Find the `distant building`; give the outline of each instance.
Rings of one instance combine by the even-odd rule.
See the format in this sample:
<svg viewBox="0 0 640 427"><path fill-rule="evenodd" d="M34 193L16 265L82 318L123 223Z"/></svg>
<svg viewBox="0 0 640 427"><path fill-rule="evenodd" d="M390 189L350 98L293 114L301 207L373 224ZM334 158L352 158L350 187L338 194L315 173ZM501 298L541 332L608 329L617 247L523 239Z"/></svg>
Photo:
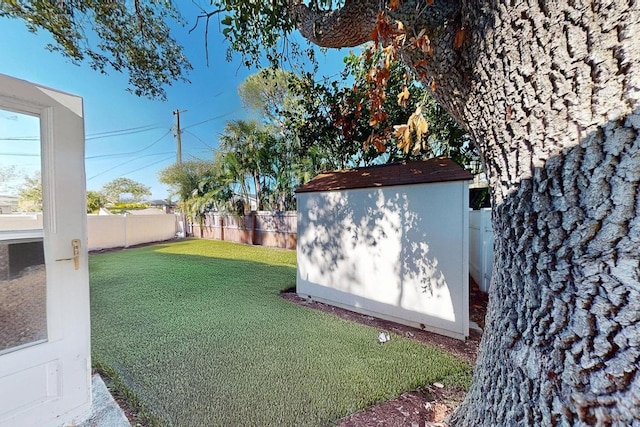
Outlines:
<svg viewBox="0 0 640 427"><path fill-rule="evenodd" d="M244 205L245 213L252 211L257 211L258 209L257 196L253 194L244 194L234 193L232 197L233 202L241 201Z"/></svg>
<svg viewBox="0 0 640 427"><path fill-rule="evenodd" d="M11 214L12 212L17 210L18 206L18 197L11 195L0 195L0 214Z"/></svg>
<svg viewBox="0 0 640 427"><path fill-rule="evenodd" d="M149 207L154 208L160 209L165 213L174 213L175 203L174 205L171 201L163 200L153 200L145 202Z"/></svg>
<svg viewBox="0 0 640 427"><path fill-rule="evenodd" d="M132 210L128 210L124 213L127 215L163 215L166 213L163 209L152 207L151 208Z"/></svg>

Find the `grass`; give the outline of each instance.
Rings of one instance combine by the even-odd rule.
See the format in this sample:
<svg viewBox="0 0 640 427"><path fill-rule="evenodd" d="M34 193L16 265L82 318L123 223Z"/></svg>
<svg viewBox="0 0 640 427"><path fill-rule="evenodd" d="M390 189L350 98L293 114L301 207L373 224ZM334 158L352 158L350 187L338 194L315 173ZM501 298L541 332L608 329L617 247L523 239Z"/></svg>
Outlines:
<svg viewBox="0 0 640 427"><path fill-rule="evenodd" d="M279 291L295 285L295 252L206 240L187 240L178 242L96 255L90 257L92 328L92 348L94 365L111 375L125 396L142 410L150 424L182 426L308 426L331 425L344 416L422 385L435 382L468 387L472 369L470 365L442 351L396 336L386 345L377 344L377 330L288 302L279 296Z"/></svg>

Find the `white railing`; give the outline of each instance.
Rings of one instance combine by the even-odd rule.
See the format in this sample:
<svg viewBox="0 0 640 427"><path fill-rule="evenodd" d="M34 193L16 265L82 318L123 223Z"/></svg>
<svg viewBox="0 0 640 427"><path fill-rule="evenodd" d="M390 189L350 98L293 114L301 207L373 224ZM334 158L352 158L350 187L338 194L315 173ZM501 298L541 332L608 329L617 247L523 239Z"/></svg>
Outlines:
<svg viewBox="0 0 640 427"><path fill-rule="evenodd" d="M126 247L146 243L169 240L176 236L177 228L177 217L172 214L164 214L160 215L87 215L88 250L94 250L121 247ZM42 214L33 214L31 215L0 215L0 231L19 230L29 230L42 229Z"/></svg>
<svg viewBox="0 0 640 427"><path fill-rule="evenodd" d="M485 208L480 210L473 210L469 212L469 271L471 276L483 292L489 292L493 265L493 231L491 221L491 208Z"/></svg>

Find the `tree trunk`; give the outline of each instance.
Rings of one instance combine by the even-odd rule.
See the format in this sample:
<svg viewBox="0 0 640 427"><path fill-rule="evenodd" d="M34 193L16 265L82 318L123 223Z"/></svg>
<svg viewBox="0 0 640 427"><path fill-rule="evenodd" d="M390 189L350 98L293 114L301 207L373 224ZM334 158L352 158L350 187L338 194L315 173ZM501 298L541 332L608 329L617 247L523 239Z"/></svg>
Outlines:
<svg viewBox="0 0 640 427"><path fill-rule="evenodd" d="M469 91L460 112L481 149L492 187L494 203L495 263L487 328L471 391L451 422L458 425L629 425L640 422L640 377L637 372L640 355L640 122L638 98L640 56L637 42L630 39L640 30L638 8L622 2L602 4L555 4L549 8L541 2L505 8L496 7L489 13L468 14L470 19L489 23L485 28L477 27L469 57L476 57L472 85L479 89Z"/></svg>
<svg viewBox="0 0 640 427"><path fill-rule="evenodd" d="M464 405L453 418L455 425L629 425L640 420L640 378L637 374L640 352L640 306L638 256L640 245L640 197L639 116L634 115L619 123L611 123L583 139L581 144L556 155L535 171L531 179L522 180L514 191L494 210L495 264L487 326L472 388Z"/></svg>
<svg viewBox="0 0 640 427"><path fill-rule="evenodd" d="M260 176L258 172L254 170L253 180L254 178L254 183L256 194L256 210L260 210L261 208L261 193Z"/></svg>
<svg viewBox="0 0 640 427"><path fill-rule="evenodd" d="M344 6L340 9L326 12L313 10L297 0L288 0L291 15L298 21L298 29L305 38L319 46L330 48L355 47L370 40L372 31L378 14L379 0L345 0Z"/></svg>
<svg viewBox="0 0 640 427"><path fill-rule="evenodd" d="M430 17L422 2L404 1L392 17L401 20L411 35L426 27L434 51L432 56L406 46L401 55L435 91L438 100L470 132L480 150L492 190L495 258L487 323L472 387L465 401L451 419L454 425L640 425L640 177L640 42L640 6L634 1L554 2L460 1L434 0L439 12Z"/></svg>

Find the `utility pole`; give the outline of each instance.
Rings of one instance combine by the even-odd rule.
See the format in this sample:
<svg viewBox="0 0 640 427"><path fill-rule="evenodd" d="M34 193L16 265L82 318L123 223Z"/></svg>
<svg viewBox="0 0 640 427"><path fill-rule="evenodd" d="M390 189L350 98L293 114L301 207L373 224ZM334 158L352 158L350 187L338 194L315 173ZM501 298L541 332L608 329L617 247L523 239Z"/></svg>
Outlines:
<svg viewBox="0 0 640 427"><path fill-rule="evenodd" d="M180 112L185 112L188 110L181 110L177 109L172 112L176 117L175 137L176 139L176 161L177 165L181 165L182 163L181 131L180 124ZM185 213L186 204L186 200L181 200L181 212L180 217L181 229L182 227L181 233L182 237L187 237L189 234L189 227Z"/></svg>
<svg viewBox="0 0 640 427"><path fill-rule="evenodd" d="M176 156L176 161L179 166L182 162L181 136L180 119L180 112L185 112L188 110L179 110L177 109L172 112L176 117L176 130L175 134L177 147Z"/></svg>

